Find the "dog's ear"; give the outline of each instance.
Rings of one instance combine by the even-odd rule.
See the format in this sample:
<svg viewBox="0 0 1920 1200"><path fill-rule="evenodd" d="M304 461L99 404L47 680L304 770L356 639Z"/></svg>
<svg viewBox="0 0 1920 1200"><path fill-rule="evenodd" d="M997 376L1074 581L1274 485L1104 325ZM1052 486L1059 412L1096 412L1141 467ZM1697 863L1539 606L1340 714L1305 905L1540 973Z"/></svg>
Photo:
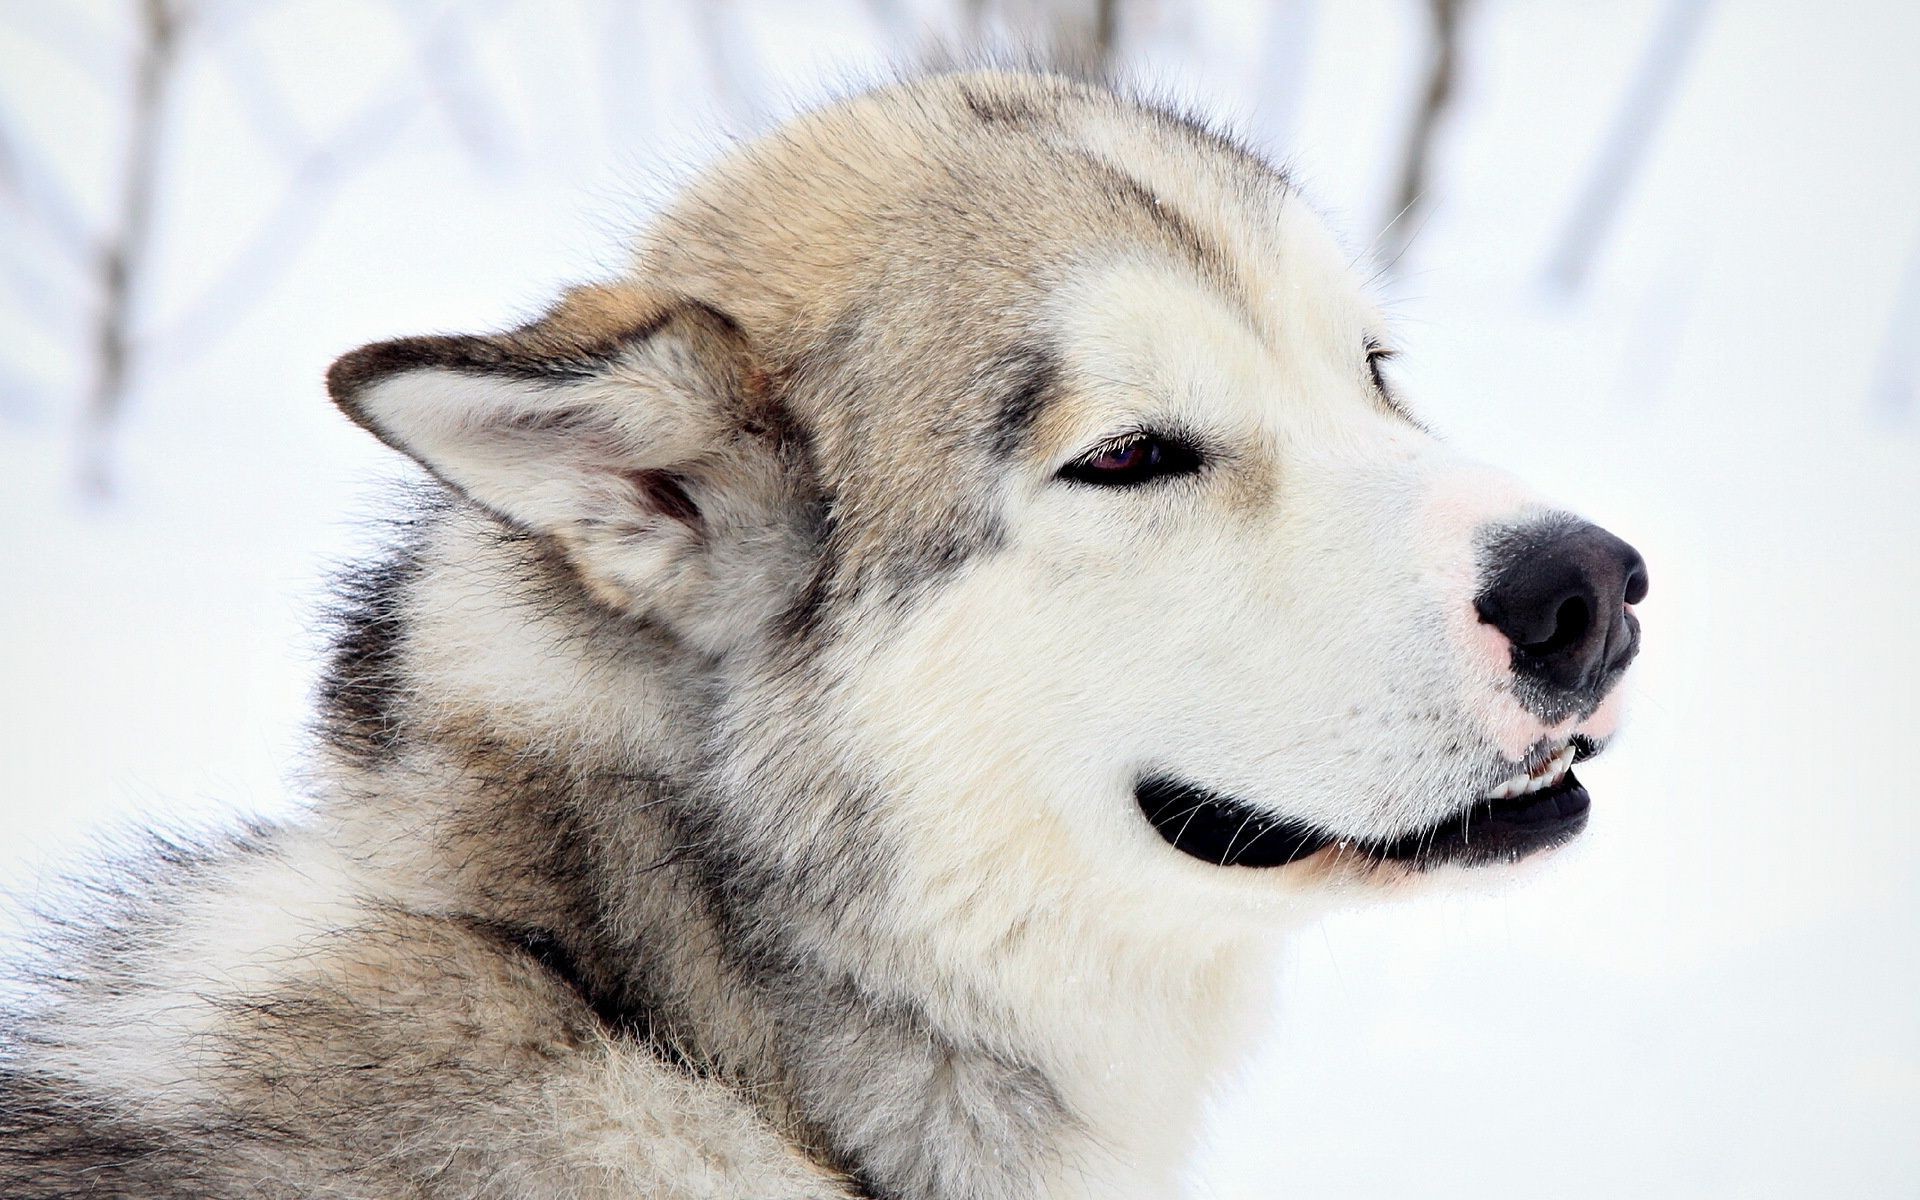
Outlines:
<svg viewBox="0 0 1920 1200"><path fill-rule="evenodd" d="M800 573L811 527L804 486L769 414L750 349L735 323L712 307L627 284L575 289L541 320L498 335L414 337L369 345L339 358L328 372L328 392L345 414L481 507L516 527L548 539L562 551L592 596L616 609L656 617L715 652L777 610Z"/></svg>

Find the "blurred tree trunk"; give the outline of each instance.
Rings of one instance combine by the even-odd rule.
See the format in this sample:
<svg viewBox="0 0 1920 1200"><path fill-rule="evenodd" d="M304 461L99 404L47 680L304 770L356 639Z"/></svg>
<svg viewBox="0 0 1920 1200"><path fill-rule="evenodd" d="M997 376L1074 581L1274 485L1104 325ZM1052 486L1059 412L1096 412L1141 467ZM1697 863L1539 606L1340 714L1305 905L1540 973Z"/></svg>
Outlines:
<svg viewBox="0 0 1920 1200"><path fill-rule="evenodd" d="M1920 234L1916 234L1905 263L1880 351L1874 382L1874 391L1877 405L1887 417L1899 422L1910 420L1920 391Z"/></svg>
<svg viewBox="0 0 1920 1200"><path fill-rule="evenodd" d="M1269 9L1266 44L1263 52L1257 98L1262 139L1269 145L1279 147L1283 156L1296 137L1300 111L1306 92L1306 81L1311 70L1317 12L1316 0L1274 0Z"/></svg>
<svg viewBox="0 0 1920 1200"><path fill-rule="evenodd" d="M976 49L993 45L996 19L1019 46L1031 48L1048 68L1095 79L1111 79L1118 60L1122 0L962 0L965 33Z"/></svg>
<svg viewBox="0 0 1920 1200"><path fill-rule="evenodd" d="M93 326L92 378L82 419L80 481L85 492L100 498L111 491L108 440L125 405L133 364L132 323L151 236L166 96L176 61L182 15L171 0L145 0L141 6L139 55L130 96L129 130L117 213L96 257L100 304Z"/></svg>
<svg viewBox="0 0 1920 1200"><path fill-rule="evenodd" d="M1376 245L1376 256L1390 268L1406 250L1417 230L1430 188L1434 145L1443 120L1455 96L1459 63L1459 38L1466 0L1428 0L1429 60L1425 84L1408 131L1397 182Z"/></svg>
<svg viewBox="0 0 1920 1200"><path fill-rule="evenodd" d="M1661 24L1649 42L1550 259L1546 277L1554 289L1569 294L1579 291L1645 156L1655 130L1668 109L1708 13L1711 0L1670 0Z"/></svg>

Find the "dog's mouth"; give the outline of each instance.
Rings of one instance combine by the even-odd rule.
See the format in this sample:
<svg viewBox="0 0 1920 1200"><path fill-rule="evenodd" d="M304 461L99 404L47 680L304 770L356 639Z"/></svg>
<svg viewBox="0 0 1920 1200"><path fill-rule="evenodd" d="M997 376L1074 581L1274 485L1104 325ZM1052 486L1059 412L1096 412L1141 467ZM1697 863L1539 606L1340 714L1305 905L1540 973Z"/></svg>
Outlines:
<svg viewBox="0 0 1920 1200"><path fill-rule="evenodd" d="M1570 768L1597 751L1593 742L1577 737L1558 748L1534 756L1533 764L1489 789L1455 813L1424 828L1389 839L1355 839L1261 810L1239 800L1172 777L1148 776L1136 785L1136 799L1147 819L1166 842L1195 858L1213 865L1256 868L1285 866L1332 847L1366 860L1401 863L1423 870L1447 864L1469 866L1513 862L1571 840L1586 826L1591 799Z"/></svg>

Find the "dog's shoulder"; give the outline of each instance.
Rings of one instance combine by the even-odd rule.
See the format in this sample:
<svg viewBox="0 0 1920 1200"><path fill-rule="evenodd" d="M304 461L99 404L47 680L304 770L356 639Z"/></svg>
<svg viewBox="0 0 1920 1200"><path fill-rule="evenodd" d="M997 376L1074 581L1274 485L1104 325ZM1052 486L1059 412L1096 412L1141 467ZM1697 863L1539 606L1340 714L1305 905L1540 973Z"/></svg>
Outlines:
<svg viewBox="0 0 1920 1200"><path fill-rule="evenodd" d="M644 1022L609 1014L571 973L565 954L543 935L455 913L421 911L361 886L348 864L300 832L281 832L147 868L138 885L118 884L115 905L75 930L82 952L58 961L0 1041L0 1195L11 1197L358 1194L577 1197L611 1195L830 1197L849 1195L838 1176L813 1162L738 1092L648 1036Z"/></svg>

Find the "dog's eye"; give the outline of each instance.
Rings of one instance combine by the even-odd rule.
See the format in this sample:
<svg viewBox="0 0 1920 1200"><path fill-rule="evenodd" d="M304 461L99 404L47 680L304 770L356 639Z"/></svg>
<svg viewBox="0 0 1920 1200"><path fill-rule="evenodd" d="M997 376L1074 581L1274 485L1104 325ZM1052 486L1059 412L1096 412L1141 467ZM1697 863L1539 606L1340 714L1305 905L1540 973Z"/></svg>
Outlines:
<svg viewBox="0 0 1920 1200"><path fill-rule="evenodd" d="M1383 364L1395 357L1395 352L1368 336L1364 344L1367 367L1376 388L1383 397L1391 395L1382 371Z"/></svg>
<svg viewBox="0 0 1920 1200"><path fill-rule="evenodd" d="M1201 465L1200 455L1193 447L1172 438L1151 434L1134 434L1096 447L1088 454L1062 468L1060 476L1070 481L1103 486L1133 486L1159 477L1197 473Z"/></svg>

